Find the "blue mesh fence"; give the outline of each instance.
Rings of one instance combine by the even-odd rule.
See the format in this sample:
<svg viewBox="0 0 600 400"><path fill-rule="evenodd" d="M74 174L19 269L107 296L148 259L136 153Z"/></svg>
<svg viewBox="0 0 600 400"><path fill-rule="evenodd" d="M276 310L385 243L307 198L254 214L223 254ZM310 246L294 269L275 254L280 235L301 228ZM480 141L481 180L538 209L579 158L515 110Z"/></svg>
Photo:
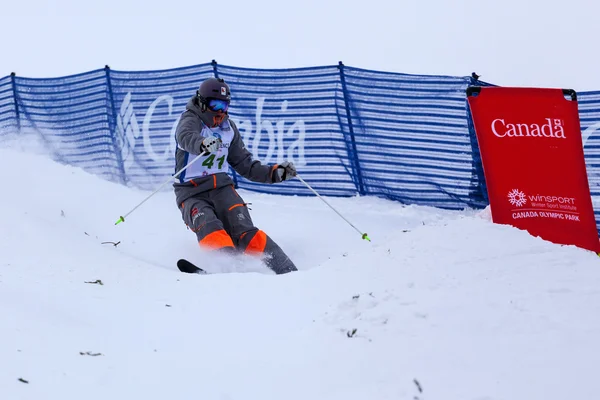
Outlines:
<svg viewBox="0 0 600 400"><path fill-rule="evenodd" d="M589 184L594 206L597 226L600 226L600 127L600 90L593 92L578 93L578 103L581 127L584 144L584 151Z"/></svg>
<svg viewBox="0 0 600 400"><path fill-rule="evenodd" d="M22 132L32 135L41 142L57 161L76 166L113 181L122 181L121 169L118 163L114 137L109 128L107 93L107 79L104 69L62 78L49 79L14 78L16 105L20 118L20 127Z"/></svg>
<svg viewBox="0 0 600 400"><path fill-rule="evenodd" d="M357 191L346 141L340 125L340 112L337 99L342 97L338 67L327 67L270 71L246 69L218 65L217 74L232 85L232 98L231 117L237 124L248 149L256 158L268 163L278 163L287 159L295 163L304 179L316 190L325 195L355 195ZM251 182L236 176L239 188L258 190L264 192L281 193L282 186L277 187ZM285 185L284 191L291 194L307 195L311 192L297 180Z"/></svg>
<svg viewBox="0 0 600 400"><path fill-rule="evenodd" d="M233 89L230 116L237 124L247 147L257 159L267 163L293 160L303 177L321 194L335 196L375 195L407 203L451 209L481 208L487 205L485 184L465 92L468 85L490 85L467 77L413 75L365 70L342 65L289 69L252 69L221 65L214 62L161 71L117 71L106 68L66 77L43 79L24 78L12 75L0 79L0 141L11 134L31 135L40 140L57 161L80 167L111 181L146 190L154 189L174 173L175 128L186 104L204 79L214 76L223 77ZM600 198L600 113L600 92L583 92L578 95L587 166L592 195ZM311 195L310 191L297 181L275 186L251 182L229 171L239 188L268 193Z"/></svg>
<svg viewBox="0 0 600 400"><path fill-rule="evenodd" d="M7 135L18 130L18 122L14 98L13 83L14 77L8 76L0 79L0 141Z"/></svg>
<svg viewBox="0 0 600 400"><path fill-rule="evenodd" d="M420 203L425 199L428 205L453 209L485 206L477 200L478 181L472 155L472 144L468 127L465 95L470 79L453 77L406 75L368 71L347 67L344 71L346 97L352 117L351 125L343 121L344 129L353 130L365 194L380 195L411 204Z"/></svg>

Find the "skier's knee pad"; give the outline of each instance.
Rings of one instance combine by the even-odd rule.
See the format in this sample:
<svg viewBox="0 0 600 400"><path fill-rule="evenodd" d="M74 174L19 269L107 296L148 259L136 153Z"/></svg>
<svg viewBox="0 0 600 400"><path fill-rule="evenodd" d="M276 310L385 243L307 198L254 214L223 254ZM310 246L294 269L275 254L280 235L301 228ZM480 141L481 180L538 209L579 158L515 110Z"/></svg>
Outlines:
<svg viewBox="0 0 600 400"><path fill-rule="evenodd" d="M261 256L266 265L277 274L282 274L298 270L291 260L279 246L276 242L271 239L264 231L257 229L247 232L240 237L238 245L238 248L248 254L255 254Z"/></svg>
<svg viewBox="0 0 600 400"><path fill-rule="evenodd" d="M214 226L207 226L211 223L208 223L205 227L197 232L198 241L199 245L203 248L209 249L213 249L234 248L234 244L231 237L229 235L220 225L214 224Z"/></svg>
<svg viewBox="0 0 600 400"><path fill-rule="evenodd" d="M241 235L237 241L237 248L242 251L246 253L255 254L261 254L264 252L267 242L267 234L255 227L254 229L245 232Z"/></svg>

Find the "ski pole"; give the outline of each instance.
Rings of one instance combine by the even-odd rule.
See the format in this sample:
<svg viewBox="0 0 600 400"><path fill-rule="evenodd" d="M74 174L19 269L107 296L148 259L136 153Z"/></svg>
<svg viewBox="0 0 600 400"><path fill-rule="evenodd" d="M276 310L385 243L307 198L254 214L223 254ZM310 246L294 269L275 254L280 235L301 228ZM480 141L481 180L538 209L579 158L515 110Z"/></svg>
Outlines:
<svg viewBox="0 0 600 400"><path fill-rule="evenodd" d="M125 217L126 217L132 213L146 201L151 197L160 191L164 186L170 182L184 171L200 158L209 154L209 152L204 152L198 155L184 167L177 172L166 181L152 193L131 210L123 216L120 217L115 224L116 226L120 223L125 221Z"/></svg>
<svg viewBox="0 0 600 400"><path fill-rule="evenodd" d="M362 232L358 229L342 215L332 206L322 197L305 181L297 174L295 176L309 189L320 199L326 204L334 211L351 226L357 231L361 234L362 239L366 240L371 241L367 234Z"/></svg>

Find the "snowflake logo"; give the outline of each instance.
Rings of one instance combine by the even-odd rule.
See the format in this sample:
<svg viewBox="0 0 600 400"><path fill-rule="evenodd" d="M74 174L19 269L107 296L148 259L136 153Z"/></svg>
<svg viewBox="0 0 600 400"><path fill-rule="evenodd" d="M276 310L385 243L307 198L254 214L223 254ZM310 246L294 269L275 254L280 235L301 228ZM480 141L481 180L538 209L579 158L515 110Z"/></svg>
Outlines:
<svg viewBox="0 0 600 400"><path fill-rule="evenodd" d="M510 204L519 207L521 207L526 204L526 197L525 193L517 189L512 189L508 194L508 199Z"/></svg>

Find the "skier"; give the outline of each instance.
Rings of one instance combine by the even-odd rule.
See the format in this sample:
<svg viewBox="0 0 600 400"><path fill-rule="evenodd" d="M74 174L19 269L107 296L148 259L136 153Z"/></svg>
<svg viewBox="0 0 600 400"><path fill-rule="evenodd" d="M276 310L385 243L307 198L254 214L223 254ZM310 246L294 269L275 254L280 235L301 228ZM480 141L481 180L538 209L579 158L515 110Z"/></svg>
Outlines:
<svg viewBox="0 0 600 400"><path fill-rule="evenodd" d="M176 128L176 171L178 171L197 155L208 152L209 154L201 158L180 174L178 182L173 184L177 204L182 214L183 222L194 232L201 247L214 250L260 255L267 266L277 274L282 274L298 270L296 266L273 239L253 224L246 204L234 188L232 181L227 174L229 166L242 176L252 181L271 184L279 183L292 178L296 175L296 170L292 162L287 161L273 165L263 165L259 160L253 160L251 153L246 149L238 129L227 113L231 98L230 87L223 79L211 78L202 82L195 95L189 100Z"/></svg>

